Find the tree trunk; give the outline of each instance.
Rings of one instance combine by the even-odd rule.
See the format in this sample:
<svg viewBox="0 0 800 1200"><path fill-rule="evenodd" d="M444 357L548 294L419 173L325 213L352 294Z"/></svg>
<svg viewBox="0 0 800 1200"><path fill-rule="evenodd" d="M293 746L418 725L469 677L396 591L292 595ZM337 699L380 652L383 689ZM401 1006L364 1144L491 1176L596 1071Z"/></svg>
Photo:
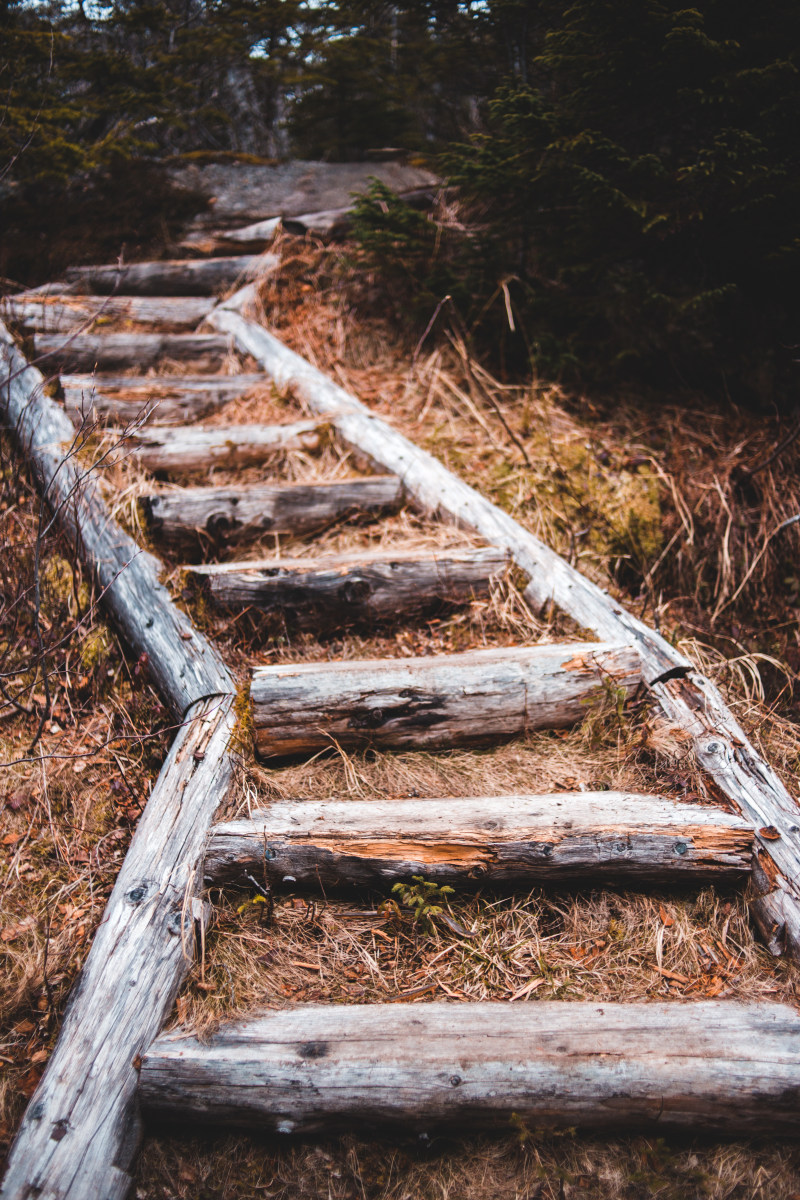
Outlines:
<svg viewBox="0 0 800 1200"><path fill-rule="evenodd" d="M38 331L50 333L75 333L83 327L101 326L110 321L159 326L161 330L178 331L194 329L211 311L215 302L212 298L166 298L103 296L55 296L33 297L29 292L5 298L0 304L0 312L5 320L13 322L27 331Z"/></svg>
<svg viewBox="0 0 800 1200"><path fill-rule="evenodd" d="M277 269L279 261L275 255L242 255L224 258L175 260L126 264L121 267L116 264L69 268L66 273L67 280L74 285L76 293L157 296L213 296L242 280L269 273Z"/></svg>
<svg viewBox="0 0 800 1200"><path fill-rule="evenodd" d="M327 483L293 484L246 488L212 487L185 488L143 497L142 504L153 534L173 546L205 540L213 545L269 532L299 534L322 529L335 522L367 515L371 518L397 508L402 500L402 486L397 477L388 475Z"/></svg>
<svg viewBox="0 0 800 1200"><path fill-rule="evenodd" d="M243 374L231 376L161 376L148 378L135 376L97 377L90 375L61 375L61 382L67 414L76 427L98 420L126 425L139 420L145 412L150 413L147 424L160 425L175 424L202 417L249 392L264 386L264 376Z"/></svg>
<svg viewBox="0 0 800 1200"><path fill-rule="evenodd" d="M299 628L314 630L340 628L358 624L405 619L452 604L468 603L472 598L488 594L492 581L503 576L508 565L505 556L494 549L427 551L382 548L369 552L316 559L279 559L250 563L231 563L194 567L191 572L202 582L204 592L215 607L239 611L249 608L281 614Z"/></svg>
<svg viewBox="0 0 800 1200"><path fill-rule="evenodd" d="M292 664L255 668L250 689L257 750L264 757L311 753L336 744L344 748L368 746L422 749L491 744L535 729L568 727L587 715L589 702L632 692L640 683L640 662L633 648L586 643L482 650L423 658Z"/></svg>
<svg viewBox="0 0 800 1200"><path fill-rule="evenodd" d="M796 1136L800 1125L797 1097L800 1090L800 1015L789 1005L703 1001L690 1004L565 1001L449 1003L440 1001L418 1005L385 1004L296 1006L224 1026L203 1042L180 1030L159 1037L144 1057L139 1091L147 1118L254 1128L264 1134L323 1134L370 1129L416 1130L426 1135L437 1128L522 1130L556 1126L615 1129L625 1134L636 1128Z"/></svg>
<svg viewBox="0 0 800 1200"><path fill-rule="evenodd" d="M248 874L276 888L288 877L291 887L322 889L386 888L416 875L461 889L478 886L559 883L566 879L592 886L614 879L635 887L641 884L736 880L749 873L753 836L750 824L717 808L674 802L663 797L610 792L427 799L278 802L246 819L213 826L204 867L206 884L249 886Z"/></svg>
<svg viewBox="0 0 800 1200"><path fill-rule="evenodd" d="M53 373L54 369L68 371L118 370L133 367L144 369L155 365L164 358L183 361L192 360L205 362L209 369L217 369L230 351L230 340L219 335L199 334L112 333L63 335L39 333L34 338L35 354L48 373Z"/></svg>

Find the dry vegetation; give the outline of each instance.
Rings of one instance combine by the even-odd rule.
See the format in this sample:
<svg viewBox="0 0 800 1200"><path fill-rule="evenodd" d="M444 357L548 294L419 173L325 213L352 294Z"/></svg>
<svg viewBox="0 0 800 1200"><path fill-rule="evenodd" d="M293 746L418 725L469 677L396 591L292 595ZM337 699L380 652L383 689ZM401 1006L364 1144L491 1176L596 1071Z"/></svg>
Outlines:
<svg viewBox="0 0 800 1200"><path fill-rule="evenodd" d="M800 788L800 739L791 720L795 631L792 586L777 595L781 539L798 536L792 529L768 536L800 500L792 444L782 458L745 480L741 465L767 456L771 432L742 416L717 420L684 409L658 413L577 406L551 387L503 385L465 357L459 342L410 345L381 321L358 316L359 277L346 286L331 253L287 238L281 272L262 289L263 318L288 341L577 564L657 622L726 687L739 716L795 792ZM331 897L283 894L264 904L253 894L213 896L215 915L203 956L180 994L173 1021L208 1033L220 1019L255 1008L317 1001L426 1003L429 999L654 998L796 999L797 970L769 955L753 936L743 895L596 892L516 895L457 894L427 929L385 896ZM4 762L0 835L4 870L0 942L7 980L0 994L3 1138L9 1140L59 1027L59 1018L169 735L143 663L129 662L102 619L72 548L46 534L41 600L44 653L37 640L32 582L39 508L33 488L15 460L3 459L1 545L15 555L3 573L2 683L16 688L17 708L0 705L0 761ZM444 1200L683 1197L796 1199L800 1194L800 1157L791 1146L631 1136L613 1140L518 1127L504 1139L399 1143L341 1139L313 1147L230 1137L207 1141L180 1131L151 1130L136 1177L138 1200L325 1197L329 1200ZM525 791L632 788L705 800L702 782L641 700L621 716L610 702L573 731L539 734L481 753L332 754L279 769L244 766L226 811L244 812L280 797L448 796ZM554 611L531 613L510 576L487 599L416 625L347 631L319 642L285 624L212 612L173 559L164 566L174 595L221 645L240 678L251 663L438 653L483 645L531 643L580 634ZM374 524L323 530L313 546L329 553L381 545L463 546L464 535L405 513ZM328 437L317 454L293 452L235 477L239 482L347 477L365 467ZM153 486L122 445L103 470L116 515L130 528L139 526L138 499ZM207 424L267 422L303 415L291 396L260 388L205 419ZM308 553L308 542L270 537L227 556ZM106 452L114 442L97 437L92 449ZM29 750L43 711L43 734ZM232 357L226 370L249 368Z"/></svg>

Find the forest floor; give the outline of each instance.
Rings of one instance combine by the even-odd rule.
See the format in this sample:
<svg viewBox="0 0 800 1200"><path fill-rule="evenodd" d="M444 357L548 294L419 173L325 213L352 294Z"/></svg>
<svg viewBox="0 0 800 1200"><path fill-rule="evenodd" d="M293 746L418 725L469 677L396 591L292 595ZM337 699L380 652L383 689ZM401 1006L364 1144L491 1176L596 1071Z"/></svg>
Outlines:
<svg viewBox="0 0 800 1200"><path fill-rule="evenodd" d="M799 664L800 573L795 574L797 529L774 530L800 509L797 445L751 475L782 437L776 422L688 400L670 405L569 396L544 383L505 385L471 359L460 340L419 343L364 310L368 282L342 269L339 253L287 238L281 243L282 269L262 289L263 318L270 328L673 639L721 685L740 721L795 794L800 793L800 730L792 691ZM17 706L0 707L0 962L0 1137L7 1148L55 1039L65 1004L171 735L164 710L148 680L148 663L127 658L70 546L46 520L23 462L0 434L0 657L3 687L19 686ZM456 895L452 900L453 928L415 929L407 917L377 922L370 905L282 896L268 924L258 905L218 900L206 955L180 992L173 1020L203 1030L230 1013L317 999L359 1004L394 998L422 1004L436 996L519 1000L724 997L797 1001L798 972L769 954L752 934L744 895L707 889L691 896L603 889L580 894ZM789 1143L553 1133L521 1126L505 1137L390 1142L348 1137L309 1146L229 1135L211 1140L182 1130L149 1130L135 1183L138 1200L324 1197L328 1200L515 1200L683 1198L790 1200L800 1198L800 1151ZM692 770L625 716L608 713L565 735L541 734L485 754L340 755L314 764L315 789L331 796L452 795L503 790L654 785L690 788ZM530 613L512 582L486 601L413 632L402 626L365 639L351 634L320 645L305 636L281 637L251 621L233 626L211 619L167 561L173 592L226 648L233 666L319 657L396 656L548 638L559 624L558 613ZM243 768L229 810L259 798L305 795L311 767ZM215 414L213 421L284 418L299 408L294 398L267 387ZM324 539L330 549L432 536L397 517L374 532L333 530ZM109 466L106 479L120 515L133 525L144 481L128 461ZM282 465L294 479L349 473L359 465L329 445L318 460L297 453ZM39 617L32 583L35 558L41 563Z"/></svg>

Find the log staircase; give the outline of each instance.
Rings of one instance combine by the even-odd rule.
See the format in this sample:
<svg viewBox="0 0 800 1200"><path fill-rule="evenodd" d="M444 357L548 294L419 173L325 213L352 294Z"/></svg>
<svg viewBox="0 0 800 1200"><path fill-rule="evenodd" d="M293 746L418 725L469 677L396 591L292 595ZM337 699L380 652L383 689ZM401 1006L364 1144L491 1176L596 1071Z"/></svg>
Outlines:
<svg viewBox="0 0 800 1200"><path fill-rule="evenodd" d="M788 1005L725 1002L625 1004L571 1002L394 1004L297 1006L225 1025L206 1044L182 1031L162 1033L206 917L205 888L247 886L256 874L272 888L378 890L419 873L439 884L517 888L591 880L687 887L708 879L751 883L754 919L773 952L800 958L800 814L796 803L744 735L713 685L671 646L537 539L247 316L258 274L279 266L274 256L246 256L72 270L65 281L3 302L4 320L32 340L34 366L0 326L0 405L44 491L96 573L108 609L135 653L144 653L179 730L142 817L68 1009L59 1040L20 1129L1 1192L9 1200L124 1197L144 1121L164 1116L285 1134L322 1134L358 1126L423 1130L442 1127L508 1128L512 1119L562 1125L674 1128L797 1134L800 1087L800 1016ZM438 799L279 802L245 820L213 823L233 779L237 748L234 677L217 650L175 604L160 580L160 563L116 525L93 478L73 453L87 422L123 426L136 417L127 448L154 477L145 505L153 541L181 554L208 603L226 610L291 611L300 628L325 633L355 622L415 621L436 603L463 604L486 593L511 562L524 575L531 606L554 603L593 639L417 658L256 667L249 682L255 752L267 762L318 754L330 746L384 750L483 746L580 721L597 696L647 694L693 754L718 805L611 791ZM314 532L353 518L375 521L405 505L483 538L483 548L314 556ZM359 479L293 485L270 474L269 484L167 488L158 483L219 464L231 470L275 461L276 450L313 449L330 433L374 465ZM300 397L315 415L278 426L202 426L195 422L266 379ZM265 530L306 536L305 556L210 561ZM259 372L231 376L213 373L231 347L257 361ZM209 368L194 375L143 376L166 356ZM59 371L62 400L48 398L43 379ZM226 301L213 298L236 283L244 285Z"/></svg>

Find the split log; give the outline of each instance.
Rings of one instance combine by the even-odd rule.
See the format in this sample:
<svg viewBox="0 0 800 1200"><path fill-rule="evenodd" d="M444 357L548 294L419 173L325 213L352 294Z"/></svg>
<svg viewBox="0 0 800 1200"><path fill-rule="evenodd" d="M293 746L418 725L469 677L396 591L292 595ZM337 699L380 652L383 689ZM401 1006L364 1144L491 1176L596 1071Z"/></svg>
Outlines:
<svg viewBox="0 0 800 1200"><path fill-rule="evenodd" d="M397 477L388 475L324 483L292 484L244 488L216 487L187 488L149 495L142 499L143 510L153 534L170 544L182 544L204 538L215 544L267 532L299 534L322 529L337 521L363 516L374 516L397 509L402 499L402 487Z"/></svg>
<svg viewBox="0 0 800 1200"><path fill-rule="evenodd" d="M7 297L0 304L0 316L28 331L39 331L52 333L73 333L94 323L101 325L113 320L145 325L158 325L162 330L173 331L193 329L206 317L214 306L214 299L201 297L71 296L55 295L33 296L30 292Z"/></svg>
<svg viewBox="0 0 800 1200"><path fill-rule="evenodd" d="M163 431L156 429L140 429L125 442L132 445L136 458L151 472L164 474L203 471L219 466L230 468L262 463L277 454L292 450L312 451L319 448L321 431L326 425L317 419L282 425L246 425L219 427L185 426Z"/></svg>
<svg viewBox="0 0 800 1200"><path fill-rule="evenodd" d="M159 376L150 377L122 376L62 375L60 380L67 414L75 426L107 420L126 425L139 420L148 412L148 422L157 425L179 424L202 417L257 388L264 386L264 376L242 374L231 376Z"/></svg>
<svg viewBox="0 0 800 1200"><path fill-rule="evenodd" d="M281 216L276 216L241 227L228 230L198 231L189 234L180 244L181 249L194 254L212 255L229 253L234 250L251 252L262 249L271 242L281 225Z"/></svg>
<svg viewBox="0 0 800 1200"><path fill-rule="evenodd" d="M237 281L258 276L276 270L280 260L274 255L244 255L224 258L175 260L69 268L66 273L67 281L74 284L80 293L158 296L212 296L233 286Z"/></svg>
<svg viewBox="0 0 800 1200"><path fill-rule="evenodd" d="M637 646L645 679L668 724L683 731L687 755L693 755L704 771L711 794L721 795L753 824L759 849L753 873L761 894L751 905L754 915L773 953L788 952L800 963L800 806L744 733L713 682L701 675L684 655L507 514L453 474L442 463L403 436L262 327L242 317L230 305L217 307L208 319L215 327L235 336L239 350L252 354L280 388L291 387L318 415L328 415L340 436L379 468L390 465L399 474L408 493L425 512L436 513L482 535L487 542L507 552L529 577L525 596L537 610L553 603L599 639Z"/></svg>
<svg viewBox="0 0 800 1200"><path fill-rule="evenodd" d="M34 338L35 354L50 373L55 366L58 370L71 371L114 370L134 366L143 370L165 359L205 361L211 370L218 366L230 351L230 339L211 334L150 334L113 332L111 333L76 334L66 338L61 334L37 333Z"/></svg>
<svg viewBox="0 0 800 1200"><path fill-rule="evenodd" d="M247 608L280 614L302 629L343 628L356 624L398 620L436 610L444 605L468 603L473 597L488 595L492 581L506 573L507 557L494 549L433 551L383 549L319 559L302 558L265 560L258 562L203 565L188 570L200 580L205 594L215 607L240 611Z"/></svg>
<svg viewBox="0 0 800 1200"><path fill-rule="evenodd" d="M330 241L348 234L351 223L351 208L349 207L320 211L292 217L287 216L283 218L282 224L287 233L303 236L308 235L315 236L325 241Z"/></svg>
<svg viewBox="0 0 800 1200"><path fill-rule="evenodd" d="M286 756L312 752L337 744L345 748L368 746L421 749L490 744L541 728L558 728L572 725L587 714L587 705L612 690L631 693L640 683L640 662L633 648L587 643L482 650L423 658L291 664L255 668L250 689L257 751L263 756Z"/></svg>
<svg viewBox="0 0 800 1200"><path fill-rule="evenodd" d="M422 1005L299 1006L223 1026L208 1040L200 1041L181 1030L159 1037L144 1057L139 1091L146 1117L248 1127L266 1133L317 1135L349 1130L398 1128L426 1133L443 1125L457 1131L551 1127L683 1129L691 1133L798 1135L800 1087L800 1017L791 1005L703 1001L692 1004L565 1001L451 1003L439 1001Z"/></svg>
<svg viewBox="0 0 800 1200"><path fill-rule="evenodd" d="M555 883L568 879L594 885L610 880L623 880L634 886L644 883L678 884L699 880L737 880L749 872L753 838L750 824L717 808L679 803L661 797L614 792L573 793L430 799L277 802L248 819L213 826L204 867L206 884L249 886L248 874L277 887L288 877L292 886L329 889L377 888L421 874L435 882L458 887Z"/></svg>

